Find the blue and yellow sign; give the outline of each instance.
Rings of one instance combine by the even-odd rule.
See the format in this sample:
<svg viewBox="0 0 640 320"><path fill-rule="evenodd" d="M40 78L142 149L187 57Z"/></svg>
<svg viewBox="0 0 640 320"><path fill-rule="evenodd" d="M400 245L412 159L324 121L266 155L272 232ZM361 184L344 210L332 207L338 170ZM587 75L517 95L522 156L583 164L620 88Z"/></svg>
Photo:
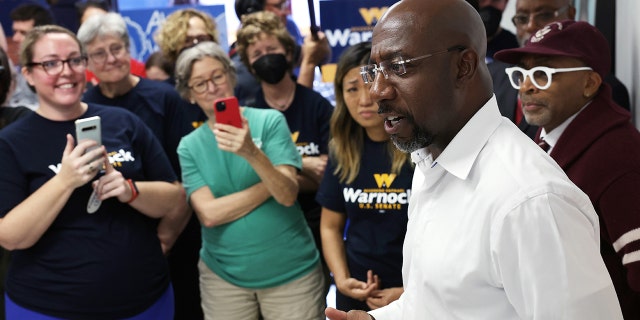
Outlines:
<svg viewBox="0 0 640 320"><path fill-rule="evenodd" d="M335 74L335 65L343 51L350 46L365 41L370 41L372 37L372 32L374 27L377 22L391 5L397 2L397 0L352 0L348 1L320 1L320 10L321 28L328 40L332 49L332 58L329 64L322 66L324 82L332 82Z"/></svg>
<svg viewBox="0 0 640 320"><path fill-rule="evenodd" d="M177 10L185 8L192 8L206 12L215 18L219 33L220 43L224 50L228 52L227 27L224 9L224 5L199 6L187 5L185 6L178 6L136 9L130 9L121 10L120 13L126 21L131 40L131 53L132 57L140 61L145 61L150 54L159 49L153 38L156 31L162 24L168 15Z"/></svg>

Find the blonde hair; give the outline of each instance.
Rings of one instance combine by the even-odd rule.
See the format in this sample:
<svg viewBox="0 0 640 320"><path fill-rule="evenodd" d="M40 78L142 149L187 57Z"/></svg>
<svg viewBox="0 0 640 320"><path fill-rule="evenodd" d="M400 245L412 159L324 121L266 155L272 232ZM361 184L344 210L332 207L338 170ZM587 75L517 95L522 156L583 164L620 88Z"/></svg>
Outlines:
<svg viewBox="0 0 640 320"><path fill-rule="evenodd" d="M185 41L187 37L187 33L189 26L189 20L194 17L200 18L204 23L208 35L212 37L214 42L219 43L219 37L216 22L210 15L205 12L194 9L182 9L175 12L168 16L154 37L155 42L157 43L166 59L175 63L181 51L185 46Z"/></svg>
<svg viewBox="0 0 640 320"><path fill-rule="evenodd" d="M65 28L57 25L41 25L43 26L38 26L28 32L20 46L19 61L22 66L26 66L28 70L31 70L30 63L32 63L34 55L33 48L38 40L47 34L56 33L68 34L79 46L80 54L86 57L86 53L84 47L76 36L76 34Z"/></svg>

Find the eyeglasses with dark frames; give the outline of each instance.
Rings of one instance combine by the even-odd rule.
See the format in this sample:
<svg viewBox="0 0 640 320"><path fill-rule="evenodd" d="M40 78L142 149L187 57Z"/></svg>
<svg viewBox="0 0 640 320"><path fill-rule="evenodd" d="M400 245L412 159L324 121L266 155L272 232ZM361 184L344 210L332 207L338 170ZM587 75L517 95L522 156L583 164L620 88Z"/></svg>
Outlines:
<svg viewBox="0 0 640 320"><path fill-rule="evenodd" d="M78 56L76 57L71 57L65 60L58 59L39 62L31 62L27 64L28 67L41 66L46 73L51 76L57 75L61 73L64 68L64 64L68 64L69 68L76 72L81 72L85 70L87 63L87 56Z"/></svg>
<svg viewBox="0 0 640 320"><path fill-rule="evenodd" d="M401 76L407 73L406 64L438 55L455 51L462 51L466 49L466 47L460 45L456 45L444 50L439 51L408 59L404 59L400 56L387 60L382 61L377 64L372 64L360 67L360 73L366 85L374 82L377 74L382 73L387 80L389 77L388 69L396 76Z"/></svg>
<svg viewBox="0 0 640 320"><path fill-rule="evenodd" d="M89 53L88 57L95 63L102 64L106 62L109 52L115 59L121 58L126 50L125 49L124 44L113 44L106 50L102 49L92 53Z"/></svg>
<svg viewBox="0 0 640 320"><path fill-rule="evenodd" d="M514 67L506 68L505 71L509 77L511 84L516 90L520 89L522 84L528 76L532 83L537 89L546 90L551 86L552 80L552 75L557 73L581 71L594 70L589 67L558 68L552 68L543 66L539 66L527 70L520 67Z"/></svg>
<svg viewBox="0 0 640 320"><path fill-rule="evenodd" d="M208 79L202 80L195 83L188 87L196 93L201 94L205 92L208 88L208 83L211 82L215 87L223 85L227 83L227 70L215 70Z"/></svg>
<svg viewBox="0 0 640 320"><path fill-rule="evenodd" d="M537 12L529 13L519 13L515 14L511 20L513 24L517 27L526 26L532 19L536 26L543 26L553 21L562 14L567 11L570 6L571 5L567 5L556 10L542 10Z"/></svg>

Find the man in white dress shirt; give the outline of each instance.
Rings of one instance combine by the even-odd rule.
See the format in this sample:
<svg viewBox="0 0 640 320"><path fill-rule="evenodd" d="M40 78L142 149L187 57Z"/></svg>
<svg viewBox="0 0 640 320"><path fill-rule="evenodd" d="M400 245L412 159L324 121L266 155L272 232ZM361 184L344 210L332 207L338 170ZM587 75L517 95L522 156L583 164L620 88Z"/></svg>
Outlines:
<svg viewBox="0 0 640 320"><path fill-rule="evenodd" d="M587 196L571 182L554 161L507 119L501 116L492 89L492 82L485 63L486 40L482 22L476 11L463 0L403 0L392 6L377 24L373 32L371 64L362 68L363 77L371 83L371 94L385 119L385 128L398 148L411 154L416 166L408 214L409 219L403 254L403 279L405 291L401 298L387 306L370 312L327 309L326 314L331 320L506 319L622 319L614 288L599 253L599 229L598 218Z"/></svg>

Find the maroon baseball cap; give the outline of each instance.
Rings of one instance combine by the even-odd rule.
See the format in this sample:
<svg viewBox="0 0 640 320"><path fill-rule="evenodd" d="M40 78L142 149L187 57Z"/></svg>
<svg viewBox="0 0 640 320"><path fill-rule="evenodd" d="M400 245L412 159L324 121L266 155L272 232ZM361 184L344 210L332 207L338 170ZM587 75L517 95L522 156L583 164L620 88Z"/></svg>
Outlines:
<svg viewBox="0 0 640 320"><path fill-rule="evenodd" d="M564 20L548 24L533 34L524 46L520 48L500 50L494 56L495 59L512 64L518 64L523 56L531 54L535 55L550 56L560 56L576 58L580 60L590 67L603 78L609 73L611 66L611 57L608 43L604 36L598 29L586 22L569 20Z"/></svg>

